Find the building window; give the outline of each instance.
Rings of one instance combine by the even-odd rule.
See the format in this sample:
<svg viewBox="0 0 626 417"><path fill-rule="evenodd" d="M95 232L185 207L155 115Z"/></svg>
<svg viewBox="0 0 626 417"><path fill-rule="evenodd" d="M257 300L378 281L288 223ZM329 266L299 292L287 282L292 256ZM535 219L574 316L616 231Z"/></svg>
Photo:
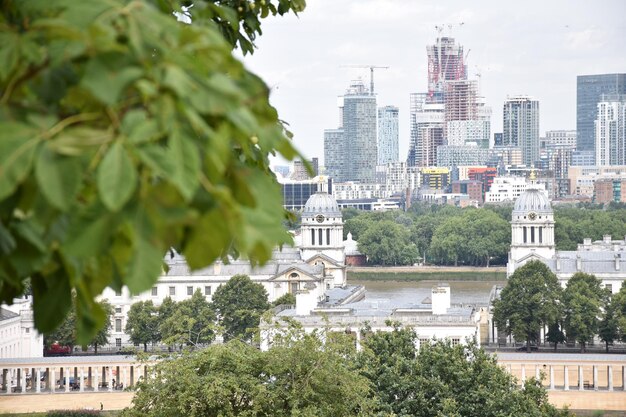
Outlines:
<svg viewBox="0 0 626 417"><path fill-rule="evenodd" d="M330 245L330 229L326 229L326 241L327 245L331 246Z"/></svg>
<svg viewBox="0 0 626 417"><path fill-rule="evenodd" d="M26 327L25 329L25 333L28 333L26 334L30 333L30 328Z"/></svg>
<svg viewBox="0 0 626 417"><path fill-rule="evenodd" d="M120 348L122 344L121 340L123 339L120 338L116 338L115 341L115 346L119 348Z"/></svg>
<svg viewBox="0 0 626 417"><path fill-rule="evenodd" d="M211 286L205 286L204 288L205 296L207 296L211 295Z"/></svg>
<svg viewBox="0 0 626 417"><path fill-rule="evenodd" d="M122 296L122 291L120 290L116 290L115 292L115 296Z"/></svg>
<svg viewBox="0 0 626 417"><path fill-rule="evenodd" d="M320 229L318 229L318 235L319 239L318 239L320 247L322 244L323 246L323 231L320 227Z"/></svg>
<svg viewBox="0 0 626 417"><path fill-rule="evenodd" d="M156 286L154 288L153 286L151 290L151 294L152 296L156 296L158 295L158 291Z"/></svg>
<svg viewBox="0 0 626 417"><path fill-rule="evenodd" d="M530 227L531 237L531 243L535 243L535 227L533 226L534 227Z"/></svg>
<svg viewBox="0 0 626 417"><path fill-rule="evenodd" d="M116 307L115 308L115 313L122 313L122 307L118 307L120 306Z"/></svg>
<svg viewBox="0 0 626 417"><path fill-rule="evenodd" d="M299 283L297 282L293 282L291 283L290 284L290 291L293 295L294 294L297 292L299 287Z"/></svg>
<svg viewBox="0 0 626 417"><path fill-rule="evenodd" d="M451 340L452 346L456 346L460 344L460 339L458 338L452 338Z"/></svg>
<svg viewBox="0 0 626 417"><path fill-rule="evenodd" d="M311 240L312 245L315 245L315 230L313 229L311 229Z"/></svg>
<svg viewBox="0 0 626 417"><path fill-rule="evenodd" d="M543 228L539 227L538 230L539 239L539 243L543 243L542 232Z"/></svg>
<svg viewBox="0 0 626 417"><path fill-rule="evenodd" d="M122 319L115 319L115 331L117 332L121 332L122 330Z"/></svg>
<svg viewBox="0 0 626 417"><path fill-rule="evenodd" d="M188 286L187 289L187 294L188 296L192 296L193 294L193 288L192 286Z"/></svg>
<svg viewBox="0 0 626 417"><path fill-rule="evenodd" d="M524 225L523 230L523 243L527 243L527 229Z"/></svg>
<svg viewBox="0 0 626 417"><path fill-rule="evenodd" d="M612 284L605 284L605 288L611 293L612 293Z"/></svg>
<svg viewBox="0 0 626 417"><path fill-rule="evenodd" d="M175 296L176 293L175 288L174 286L170 286L169 289L169 295L171 296Z"/></svg>

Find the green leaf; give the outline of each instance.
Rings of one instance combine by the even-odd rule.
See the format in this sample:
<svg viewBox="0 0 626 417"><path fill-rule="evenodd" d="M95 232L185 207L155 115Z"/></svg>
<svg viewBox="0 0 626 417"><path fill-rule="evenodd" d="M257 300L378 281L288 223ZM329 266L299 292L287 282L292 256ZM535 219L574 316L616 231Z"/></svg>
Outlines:
<svg viewBox="0 0 626 417"><path fill-rule="evenodd" d="M138 294L152 287L158 278L162 271L163 259L163 253L149 242L140 236L137 240L128 275L124 278L124 282L133 294Z"/></svg>
<svg viewBox="0 0 626 417"><path fill-rule="evenodd" d="M137 186L137 174L130 158L126 152L122 144L118 141L109 149L98 169L97 178L98 191L101 199L105 206L112 211L118 211L131 197Z"/></svg>
<svg viewBox="0 0 626 417"><path fill-rule="evenodd" d="M30 172L32 165L35 152L40 139L35 137L36 131L31 127L26 125L14 123L0 123L0 200L11 194Z"/></svg>
<svg viewBox="0 0 626 417"><path fill-rule="evenodd" d="M110 245L109 241L115 221L114 217L100 206L89 213L73 219L68 228L67 234L68 238L63 245L63 250L66 255L73 257L84 259L100 254L104 249Z"/></svg>
<svg viewBox="0 0 626 417"><path fill-rule="evenodd" d="M33 292L33 307L35 324L38 330L43 333L51 332L62 322L67 312L72 307L71 298L71 291L68 276L60 271L44 277L38 274L34 275L31 280ZM54 299L54 303L49 301Z"/></svg>
<svg viewBox="0 0 626 417"><path fill-rule="evenodd" d="M121 93L127 85L141 76L143 73L142 68L125 65L118 66L119 59L108 59L109 56L103 55L89 62L85 70L85 74L82 80L82 85L94 95L99 100L108 105L114 105L118 100Z"/></svg>
<svg viewBox="0 0 626 417"><path fill-rule="evenodd" d="M186 200L190 200L195 193L199 183L200 163L200 159L198 151L191 138L177 133L175 133L170 137L169 144L169 156L174 168L174 174L171 179Z"/></svg>
<svg viewBox="0 0 626 417"><path fill-rule="evenodd" d="M186 259L189 265L192 269L198 269L207 266L220 257L224 255L231 245L233 240L231 236L232 231L227 220L228 214L216 209L208 212L202 216L193 229L190 237L183 251Z"/></svg>
<svg viewBox="0 0 626 417"><path fill-rule="evenodd" d="M44 146L38 155L35 167L35 174L42 193L52 205L66 212L74 202L76 196L81 187L82 177L81 164L79 159L75 157L70 157L57 154L51 150L48 146Z"/></svg>
<svg viewBox="0 0 626 417"><path fill-rule="evenodd" d="M144 163L158 175L169 178L174 175L174 166L169 157L167 149L158 145L153 145L135 149L137 154L143 163Z"/></svg>

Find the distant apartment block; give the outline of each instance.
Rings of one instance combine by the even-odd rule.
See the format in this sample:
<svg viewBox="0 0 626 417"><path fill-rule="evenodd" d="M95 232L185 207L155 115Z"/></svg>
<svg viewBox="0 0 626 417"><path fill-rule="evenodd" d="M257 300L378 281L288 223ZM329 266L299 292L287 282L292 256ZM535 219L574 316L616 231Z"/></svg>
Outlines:
<svg viewBox="0 0 626 417"><path fill-rule="evenodd" d="M516 200L520 195L526 191L528 183L525 177L495 177L489 191L485 193L485 203L491 203L512 202ZM541 189L544 188L541 184L534 184Z"/></svg>
<svg viewBox="0 0 626 417"><path fill-rule="evenodd" d="M594 182L594 202L603 204L612 202L621 203L626 203L626 178L602 178L604 179L599 179Z"/></svg>
<svg viewBox="0 0 626 417"><path fill-rule="evenodd" d="M449 185L450 177L450 170L447 168L434 167L432 168L421 168L422 180L422 186L429 189L434 190L442 190Z"/></svg>
<svg viewBox="0 0 626 417"><path fill-rule="evenodd" d="M342 128L338 129L328 129L324 130L324 156L325 174L337 181L342 181L347 177L346 168L346 159L344 139L344 132Z"/></svg>
<svg viewBox="0 0 626 417"><path fill-rule="evenodd" d="M462 145L458 146L448 145L439 146L437 150L437 166L450 168L456 166L479 165L483 165L487 162L489 155L489 150L480 147L474 144L475 145Z"/></svg>
<svg viewBox="0 0 626 417"><path fill-rule="evenodd" d="M437 161L437 148L444 144L444 103L430 103L428 94L416 93L410 94L410 136L409 151L406 163L410 166L426 167L436 165Z"/></svg>
<svg viewBox="0 0 626 417"><path fill-rule="evenodd" d="M470 200L476 201L478 205L482 205L484 201L483 185L483 181L471 180L464 180L460 181L453 181L451 184L451 188L452 194L467 194Z"/></svg>
<svg viewBox="0 0 626 417"><path fill-rule="evenodd" d="M377 145L378 159L378 165L384 165L390 163L399 161L399 124L398 117L399 111L398 107L392 106L386 106L378 108L378 141Z"/></svg>
<svg viewBox="0 0 626 417"><path fill-rule="evenodd" d="M581 75L577 77L577 123L576 127L577 133L577 150L595 152L596 148L595 135L595 122L597 118L598 104L601 100L602 94L626 94L626 73L614 74Z"/></svg>
<svg viewBox="0 0 626 417"><path fill-rule="evenodd" d="M571 166L595 166L595 151L591 150L585 150L583 151L579 150L575 150L572 154L572 161Z"/></svg>
<svg viewBox="0 0 626 417"><path fill-rule="evenodd" d="M358 80L352 82L343 97L343 124L345 149L344 153L346 170L344 180L368 183L374 182L375 176L375 169L378 160L377 143L377 115L376 96L367 90L362 81Z"/></svg>
<svg viewBox="0 0 626 417"><path fill-rule="evenodd" d="M506 146L515 146L521 148L522 152L522 163L529 166L535 163L539 158L539 102L531 97L527 96L514 96L506 99L503 109L503 144Z"/></svg>
<svg viewBox="0 0 626 417"><path fill-rule="evenodd" d="M603 95L598 103L597 116L595 123L595 157L596 165L602 166L611 165L622 165L626 164L626 94L622 95L612 94L614 95Z"/></svg>

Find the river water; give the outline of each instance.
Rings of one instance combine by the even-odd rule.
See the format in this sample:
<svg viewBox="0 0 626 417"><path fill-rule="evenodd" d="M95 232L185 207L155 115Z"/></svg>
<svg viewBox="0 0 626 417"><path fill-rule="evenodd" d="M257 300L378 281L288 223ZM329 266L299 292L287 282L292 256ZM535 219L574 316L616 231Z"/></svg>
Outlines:
<svg viewBox="0 0 626 417"><path fill-rule="evenodd" d="M361 285L365 287L366 291L365 300L385 304L390 303L399 306L405 306L415 304L420 304L428 297L430 297L432 287L438 284L438 281L417 281L413 282L397 281L367 281L349 280L348 285ZM506 281L449 281L451 293L451 304L459 304L488 305L490 293L494 285L503 287L506 283Z"/></svg>

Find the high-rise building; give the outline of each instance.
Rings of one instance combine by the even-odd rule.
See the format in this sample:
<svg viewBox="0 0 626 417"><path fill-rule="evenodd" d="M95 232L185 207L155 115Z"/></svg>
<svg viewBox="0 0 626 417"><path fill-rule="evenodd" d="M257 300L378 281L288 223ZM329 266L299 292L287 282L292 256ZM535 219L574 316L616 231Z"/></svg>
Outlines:
<svg viewBox="0 0 626 417"><path fill-rule="evenodd" d="M324 130L324 148L325 174L329 176L338 182L345 181L346 175L346 167L345 163L346 157L345 153L344 132L342 128L337 129L328 129Z"/></svg>
<svg viewBox="0 0 626 417"><path fill-rule="evenodd" d="M602 166L607 165L626 165L626 95L610 94L612 95L603 95L601 99L598 103L597 117L595 123L595 159L596 165Z"/></svg>
<svg viewBox="0 0 626 417"><path fill-rule="evenodd" d="M575 148L575 144L566 145L564 144L548 143L546 146L546 157L547 165L545 168L552 172L554 179L554 184L556 188L554 194L558 197L562 197L570 194L570 188L568 174L569 168L572 164L572 156Z"/></svg>
<svg viewBox="0 0 626 417"><path fill-rule="evenodd" d="M502 146L502 142L503 140L502 135L504 135L500 132L496 132L498 133L494 133L494 146Z"/></svg>
<svg viewBox="0 0 626 417"><path fill-rule="evenodd" d="M597 117L598 104L603 94L626 94L626 73L619 74L610 74L582 75L577 77L577 151L595 151L595 132L594 123Z"/></svg>
<svg viewBox="0 0 626 417"><path fill-rule="evenodd" d="M361 80L353 81L343 97L343 124L345 152L345 165L346 169L344 181L374 182L375 176L375 170L378 158L377 147L377 115L376 96L368 91Z"/></svg>
<svg viewBox="0 0 626 417"><path fill-rule="evenodd" d="M410 95L410 138L409 151L407 162L408 166L434 166L437 161L437 147L444 144L444 103L432 103L428 102L428 94L418 93L414 93Z"/></svg>
<svg viewBox="0 0 626 417"><path fill-rule="evenodd" d="M504 104L503 113L503 146L515 146L521 148L522 152L522 163L529 166L536 162L539 158L539 101L527 96L515 96L507 98Z"/></svg>
<svg viewBox="0 0 626 417"><path fill-rule="evenodd" d="M484 165L487 161L489 157L489 150L474 145L453 146L451 145L445 145L437 147L437 166L451 168L456 166L479 165Z"/></svg>
<svg viewBox="0 0 626 417"><path fill-rule="evenodd" d="M478 82L475 80L463 80L446 81L444 90L445 118L445 141L447 145L458 146L474 143L480 147L485 149L489 148L491 108L486 106L482 97L478 96Z"/></svg>
<svg viewBox="0 0 626 417"><path fill-rule="evenodd" d="M568 146L576 150L577 140L577 132L574 130L551 130L546 132L545 140L546 148L550 145L559 145Z"/></svg>
<svg viewBox="0 0 626 417"><path fill-rule="evenodd" d="M437 37L435 45L427 45L428 69L428 97L430 102L442 102L444 94L445 84L448 81L462 80L467 78L467 69L464 62L463 47L455 42L455 39L451 37Z"/></svg>
<svg viewBox="0 0 626 417"><path fill-rule="evenodd" d="M392 106L386 106L378 108L378 141L377 145L378 157L378 165L386 165L387 163L398 162L399 158L399 142L398 107Z"/></svg>

